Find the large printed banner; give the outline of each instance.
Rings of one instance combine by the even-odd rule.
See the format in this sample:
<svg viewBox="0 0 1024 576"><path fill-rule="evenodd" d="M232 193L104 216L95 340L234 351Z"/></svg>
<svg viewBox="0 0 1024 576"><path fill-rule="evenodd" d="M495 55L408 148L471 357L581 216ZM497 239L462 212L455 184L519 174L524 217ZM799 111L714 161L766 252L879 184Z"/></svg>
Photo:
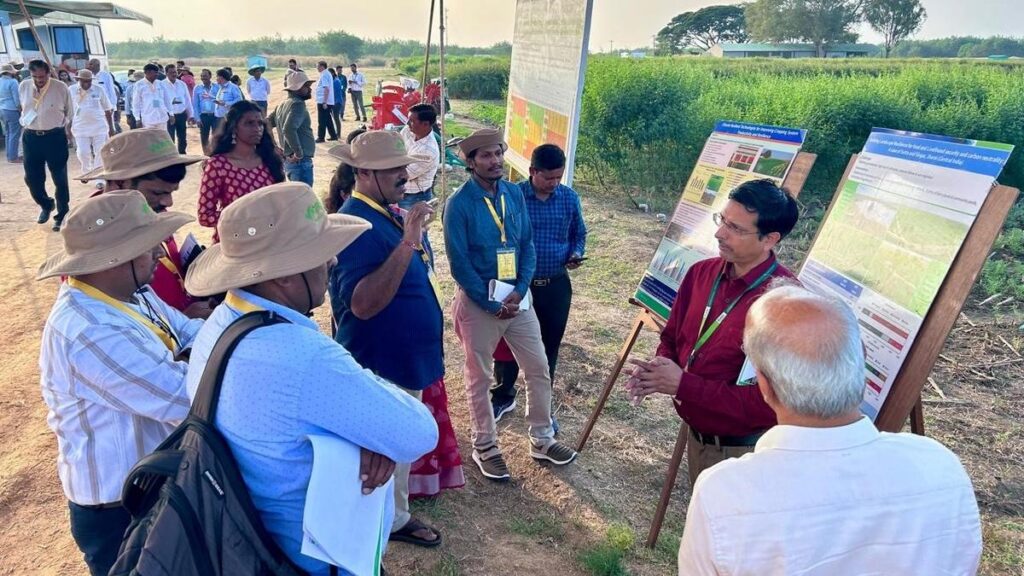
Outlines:
<svg viewBox="0 0 1024 576"><path fill-rule="evenodd" d="M581 93L583 84L593 0L518 0L512 50L505 129L505 141L508 146L505 158L520 174L528 174L530 155L538 145L548 143L558 144L566 153L567 163L563 182L570 186L573 176Z"/></svg>
<svg viewBox="0 0 1024 576"><path fill-rule="evenodd" d="M806 130L726 121L719 121L706 143L673 214L665 234L634 296L654 313L667 318L679 286L687 270L695 262L718 255L718 247L714 235L717 229L712 220L713 213L721 211L731 190L746 181L769 178L781 185L806 137Z"/></svg>
<svg viewBox="0 0 1024 576"><path fill-rule="evenodd" d="M991 188L1014 148L1010 145L874 129L841 189L798 276L806 288L842 299L853 308L858 318L866 351L867 379L862 412L875 419L955 258Z"/></svg>

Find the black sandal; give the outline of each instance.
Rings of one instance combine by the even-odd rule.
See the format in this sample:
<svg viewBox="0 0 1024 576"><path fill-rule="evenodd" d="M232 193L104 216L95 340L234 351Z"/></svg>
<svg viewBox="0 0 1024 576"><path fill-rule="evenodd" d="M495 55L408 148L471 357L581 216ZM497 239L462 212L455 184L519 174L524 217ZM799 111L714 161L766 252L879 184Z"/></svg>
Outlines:
<svg viewBox="0 0 1024 576"><path fill-rule="evenodd" d="M439 546L442 542L442 537L439 531L434 528L423 523L419 520L415 518L411 518L400 530L390 533L389 540L407 543L426 548L433 548ZM437 537L432 540L428 540L417 537L413 534L421 530L429 530Z"/></svg>

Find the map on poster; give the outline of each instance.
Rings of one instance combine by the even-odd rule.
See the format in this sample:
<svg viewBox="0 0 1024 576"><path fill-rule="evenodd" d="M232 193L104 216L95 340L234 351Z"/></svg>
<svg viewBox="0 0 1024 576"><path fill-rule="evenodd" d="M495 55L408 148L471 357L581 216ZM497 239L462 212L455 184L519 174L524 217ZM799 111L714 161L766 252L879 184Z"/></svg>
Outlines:
<svg viewBox="0 0 1024 576"><path fill-rule="evenodd" d="M862 412L875 419L955 258L989 192L1014 148L1010 145L875 129L858 157L797 277L810 290L840 298L852 307L859 320L866 351L867 379Z"/></svg>
<svg viewBox="0 0 1024 576"><path fill-rule="evenodd" d="M518 0L517 6L511 59L505 129L505 141L508 146L505 158L520 174L528 174L529 160L534 148L545 143L557 144L566 152L567 162L563 182L571 186L573 174L576 138L593 0Z"/></svg>
<svg viewBox="0 0 1024 576"><path fill-rule="evenodd" d="M672 216L665 234L633 297L662 318L667 318L678 288L687 270L694 262L719 255L712 215L720 211L728 199L729 191L745 181L768 178L781 185L806 137L806 130L719 120L708 139Z"/></svg>

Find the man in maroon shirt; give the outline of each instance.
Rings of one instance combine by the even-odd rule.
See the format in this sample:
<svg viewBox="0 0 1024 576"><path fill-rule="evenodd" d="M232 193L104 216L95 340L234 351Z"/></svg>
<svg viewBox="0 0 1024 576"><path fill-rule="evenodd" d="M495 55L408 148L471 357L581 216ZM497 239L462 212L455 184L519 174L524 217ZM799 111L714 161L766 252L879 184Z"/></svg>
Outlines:
<svg viewBox="0 0 1024 576"><path fill-rule="evenodd" d="M773 249L793 228L799 216L796 201L769 180L745 182L733 190L722 211L714 216L718 229L714 235L719 244L720 256L695 263L687 272L679 288L655 357L649 361L631 360L635 367L627 385L630 395L637 401L653 393L672 395L678 415L689 425L688 465L691 487L701 471L725 459L751 452L759 436L777 423L775 414L765 402L756 385L738 385L737 381L745 359L742 342L746 314L752 303L764 293L775 278L794 278L793 274L777 262Z"/></svg>

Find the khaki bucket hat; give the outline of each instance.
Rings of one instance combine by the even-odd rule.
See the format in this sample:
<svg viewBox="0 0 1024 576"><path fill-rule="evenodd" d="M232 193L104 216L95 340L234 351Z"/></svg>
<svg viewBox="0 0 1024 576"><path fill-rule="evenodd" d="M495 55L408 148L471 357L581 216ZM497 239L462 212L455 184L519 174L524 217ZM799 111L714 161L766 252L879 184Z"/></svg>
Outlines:
<svg viewBox="0 0 1024 576"><path fill-rule="evenodd" d="M38 280L60 275L74 276L104 271L135 259L155 247L181 227L195 219L190 216L174 212L155 213L150 207L142 193L134 190L117 190L87 199L69 212L61 230L63 248L44 262L37 273Z"/></svg>
<svg viewBox="0 0 1024 576"><path fill-rule="evenodd" d="M356 137L351 144L344 144L332 147L328 153L354 168L359 168L371 170L384 170L406 166L416 161L409 156L403 139L398 133L384 130L375 130L363 133Z"/></svg>
<svg viewBox="0 0 1024 576"><path fill-rule="evenodd" d="M503 151L508 148L504 141L502 131L494 128L483 128L475 131L460 142L459 147L464 157L468 157L473 152L481 147L493 145L500 145Z"/></svg>
<svg viewBox="0 0 1024 576"><path fill-rule="evenodd" d="M220 242L207 249L189 266L185 281L186 291L196 296L208 296L278 278L309 271L327 262L371 227L370 223L358 217L336 214L328 215L320 201L309 186L300 182L284 182L256 190L231 203L222 213L217 226Z"/></svg>
<svg viewBox="0 0 1024 576"><path fill-rule="evenodd" d="M206 156L196 155L180 155L166 130L159 128L128 130L112 137L101 149L100 154L102 166L75 178L81 180L103 179L108 180L126 180L139 177L173 165L189 165L204 160Z"/></svg>
<svg viewBox="0 0 1024 576"><path fill-rule="evenodd" d="M306 73L300 70L294 70L286 76L285 90L292 91L296 91L300 89L304 86L313 83L313 80L309 79Z"/></svg>
<svg viewBox="0 0 1024 576"><path fill-rule="evenodd" d="M93 80L94 76L91 70L85 69L81 69L76 74L75 78L81 80Z"/></svg>
<svg viewBox="0 0 1024 576"><path fill-rule="evenodd" d="M0 66L0 74L5 74L16 75L17 71L13 65L9 63Z"/></svg>

